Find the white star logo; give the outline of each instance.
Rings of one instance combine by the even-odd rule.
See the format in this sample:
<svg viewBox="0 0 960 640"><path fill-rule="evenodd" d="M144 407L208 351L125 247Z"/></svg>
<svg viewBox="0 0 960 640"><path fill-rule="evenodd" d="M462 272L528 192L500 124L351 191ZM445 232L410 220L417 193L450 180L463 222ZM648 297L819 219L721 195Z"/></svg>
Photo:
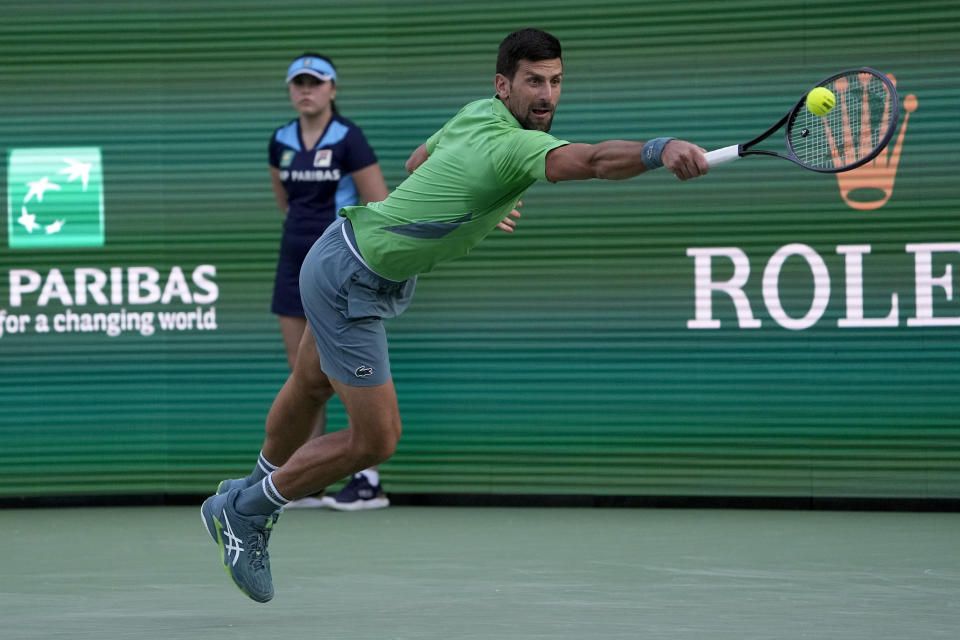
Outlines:
<svg viewBox="0 0 960 640"><path fill-rule="evenodd" d="M48 190L61 190L60 186L54 183L50 183L48 177L45 176L38 181L26 182L26 185L30 187L30 188L24 200L24 203L29 202L34 195L36 195L39 202L42 202L44 193Z"/></svg>
<svg viewBox="0 0 960 640"><path fill-rule="evenodd" d="M46 225L45 230L48 235L59 232L66 221L62 220L57 220L53 223Z"/></svg>
<svg viewBox="0 0 960 640"><path fill-rule="evenodd" d="M26 207L22 207L22 212L21 217L16 221L20 224L25 227L28 233L32 233L32 231L40 226L35 220L35 215L31 214L27 211Z"/></svg>
<svg viewBox="0 0 960 640"><path fill-rule="evenodd" d="M64 157L62 159L68 166L58 172L58 174L69 174L68 179L68 183L80 177L83 187L83 191L87 190L89 178L89 174L92 164L78 161L71 158Z"/></svg>

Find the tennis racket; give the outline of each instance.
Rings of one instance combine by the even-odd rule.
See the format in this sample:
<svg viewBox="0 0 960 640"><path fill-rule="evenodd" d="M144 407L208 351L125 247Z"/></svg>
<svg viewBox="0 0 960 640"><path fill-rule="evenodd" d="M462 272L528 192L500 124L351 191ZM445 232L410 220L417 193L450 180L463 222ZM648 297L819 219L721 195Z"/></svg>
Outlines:
<svg viewBox="0 0 960 640"><path fill-rule="evenodd" d="M806 107L806 92L792 109L764 133L746 143L721 148L707 153L705 157L711 166L734 160L747 155L769 155L789 160L807 169L827 173L836 173L854 169L868 162L879 154L891 139L899 119L899 97L893 84L887 77L873 69L864 67L845 70L831 76L816 85L830 90L836 97L835 106L823 116L817 116ZM753 147L785 125L786 153Z"/></svg>

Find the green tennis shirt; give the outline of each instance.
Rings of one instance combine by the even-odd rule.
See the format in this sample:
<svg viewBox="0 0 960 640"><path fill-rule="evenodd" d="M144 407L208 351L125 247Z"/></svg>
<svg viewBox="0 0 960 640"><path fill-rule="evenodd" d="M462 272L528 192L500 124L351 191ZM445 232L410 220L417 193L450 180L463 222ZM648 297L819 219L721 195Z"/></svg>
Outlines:
<svg viewBox="0 0 960 640"><path fill-rule="evenodd" d="M402 281L414 275L431 271L438 264L466 255L514 208L524 192L536 181L545 178L545 157L550 150L568 143L544 132L524 129L499 99L491 98L469 103L426 142L428 158L382 202L342 208L340 213L351 221L359 252L369 266L380 275L391 280Z"/></svg>

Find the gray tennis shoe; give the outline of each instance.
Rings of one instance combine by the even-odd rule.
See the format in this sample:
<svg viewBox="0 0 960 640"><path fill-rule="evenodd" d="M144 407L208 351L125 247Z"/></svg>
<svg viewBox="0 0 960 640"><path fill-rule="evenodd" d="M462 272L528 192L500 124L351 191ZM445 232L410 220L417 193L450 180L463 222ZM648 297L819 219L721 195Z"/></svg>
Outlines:
<svg viewBox="0 0 960 640"><path fill-rule="evenodd" d="M247 478L238 478L234 479L226 479L220 482L215 493L219 495L226 493L233 489L237 489L242 490L248 487Z"/></svg>
<svg viewBox="0 0 960 640"><path fill-rule="evenodd" d="M234 503L240 489L233 488L225 493L212 495L201 505L201 518L206 529L220 550L222 563L236 585L245 595L258 602L268 602L274 595L267 545L272 528L279 514L267 516L245 516L236 511Z"/></svg>

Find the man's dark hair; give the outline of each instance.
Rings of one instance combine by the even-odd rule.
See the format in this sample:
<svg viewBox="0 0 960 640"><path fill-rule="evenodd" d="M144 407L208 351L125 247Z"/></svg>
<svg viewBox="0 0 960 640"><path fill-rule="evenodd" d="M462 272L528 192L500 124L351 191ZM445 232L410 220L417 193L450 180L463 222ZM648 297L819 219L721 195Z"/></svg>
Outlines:
<svg viewBox="0 0 960 640"><path fill-rule="evenodd" d="M526 60L534 62L561 58L561 46L559 40L547 32L533 28L526 28L510 34L500 43L496 66L496 73L501 74L512 80L517 70L520 60Z"/></svg>

